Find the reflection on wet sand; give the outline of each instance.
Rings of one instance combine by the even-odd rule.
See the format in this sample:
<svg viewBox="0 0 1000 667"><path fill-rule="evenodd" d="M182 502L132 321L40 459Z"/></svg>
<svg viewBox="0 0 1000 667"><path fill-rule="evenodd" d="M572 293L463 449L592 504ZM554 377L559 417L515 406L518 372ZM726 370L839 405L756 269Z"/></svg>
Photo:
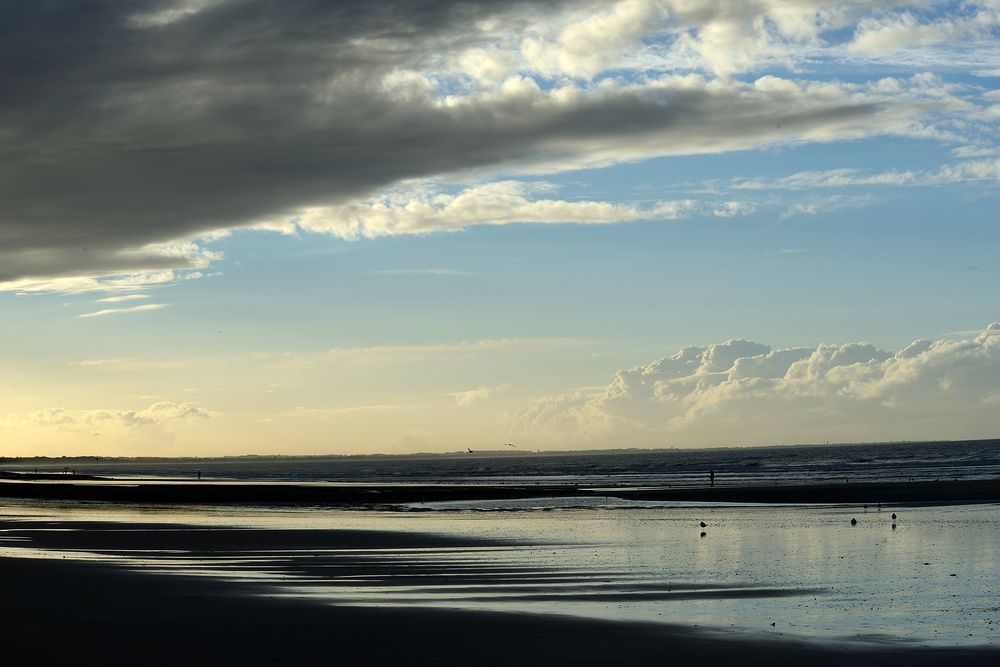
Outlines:
<svg viewBox="0 0 1000 667"><path fill-rule="evenodd" d="M551 559L538 559L538 549L573 560L571 552L591 545L493 543L445 536L350 530L272 530L241 528L211 528L165 524L121 524L106 522L19 521L1 522L0 545L30 550L35 555L71 555L80 560L103 560L154 572L206 576L278 586L287 595L320 596L341 604L389 604L410 605L519 602L650 601L794 596L816 593L815 589L769 588L737 583L652 582L624 572L558 565Z"/></svg>
<svg viewBox="0 0 1000 667"><path fill-rule="evenodd" d="M910 509L900 515L900 528L892 531L889 513L861 508L715 507L637 510L588 510L549 512L430 512L415 515L395 512L292 511L237 509L205 511L147 508L141 511L95 505L49 517L41 506L0 522L0 550L6 555L100 561L155 575L186 575L227 582L263 596L364 607L414 607L566 614L611 620L654 621L787 637L866 640L905 640L948 646L996 644L1000 512L993 506ZM847 521L852 515L861 519L853 529Z"/></svg>

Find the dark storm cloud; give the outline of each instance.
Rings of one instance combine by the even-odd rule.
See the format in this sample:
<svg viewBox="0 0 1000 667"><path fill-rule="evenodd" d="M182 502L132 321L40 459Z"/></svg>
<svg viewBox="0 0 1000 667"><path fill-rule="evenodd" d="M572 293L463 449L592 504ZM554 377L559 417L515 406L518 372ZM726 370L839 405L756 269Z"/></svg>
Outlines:
<svg viewBox="0 0 1000 667"><path fill-rule="evenodd" d="M609 160L659 152L663 154L741 148L787 136L825 136L888 113L871 102L790 103L778 93L748 93L734 88L623 86L557 103L527 94L482 94L448 107L421 90L386 86L385 76L399 69L434 71L455 54L488 38L473 25L495 16L503 30L514 33L561 3L520 2L249 0L210 3L176 21L162 21L162 12L183 7L171 2L116 0L41 0L0 5L0 281L24 277L110 272L184 265L180 254L134 253L134 249L204 231L237 226L307 206L336 203L409 178L426 177L479 167L586 159Z"/></svg>

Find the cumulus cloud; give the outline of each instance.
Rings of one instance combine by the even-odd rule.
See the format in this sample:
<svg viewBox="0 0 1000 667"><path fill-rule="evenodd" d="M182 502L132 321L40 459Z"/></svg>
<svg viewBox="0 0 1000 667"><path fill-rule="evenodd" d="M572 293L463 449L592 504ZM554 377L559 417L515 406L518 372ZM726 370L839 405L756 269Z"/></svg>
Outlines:
<svg viewBox="0 0 1000 667"><path fill-rule="evenodd" d="M43 409L29 414L22 420L32 426L75 430L105 427L130 429L140 427L161 425L173 421L193 419L206 419L218 416L216 413L191 403L178 403L167 401L159 401L142 410L68 410L60 408Z"/></svg>
<svg viewBox="0 0 1000 667"><path fill-rule="evenodd" d="M614 63L652 31L656 22L665 19L668 14L668 3L655 0L624 0L604 6L587 3L578 11L551 22L547 35L537 28L520 43L520 50L524 57L537 71L548 74L564 74L581 77L592 77Z"/></svg>
<svg viewBox="0 0 1000 667"><path fill-rule="evenodd" d="M746 339L687 349L645 365L618 371L603 393L578 393L539 399L509 419L511 429L526 437L534 433L563 444L603 443L607 445L729 445L811 441L983 437L994 435L999 424L993 403L1000 390L1000 323L994 323L977 335L960 339L918 340L898 351L883 350L864 342L778 350Z"/></svg>
<svg viewBox="0 0 1000 667"><path fill-rule="evenodd" d="M452 229L417 211L373 211L369 197L415 179L447 178L457 174L545 173L665 155L719 152L793 143L852 139L884 133L945 137L932 126L935 116L959 110L953 98L911 86L889 92L865 84L792 82L775 76L742 82L729 75L754 70L795 44L810 48L887 2L636 0L614 2L439 0L434 2L285 0L100 0L83 7L74 0L8 4L0 8L0 289L28 292L96 290L122 280L141 287L148 276L194 276L218 258L199 239L222 230L296 217L341 234L344 217L362 218L371 229ZM521 216L586 222L613 214L604 202L527 201ZM437 213L461 222L457 211L441 205Z"/></svg>
<svg viewBox="0 0 1000 667"><path fill-rule="evenodd" d="M462 408L469 407L477 402L486 400L496 393L505 391L510 389L510 385L505 384L491 387L489 386L481 386L474 389L452 393L451 395L455 400L456 406Z"/></svg>
<svg viewBox="0 0 1000 667"><path fill-rule="evenodd" d="M577 7L550 16L527 29L522 40L509 40L507 62L528 65L540 72L590 78L608 68L684 69L706 71L723 77L778 64L792 67L817 58L824 48L841 44L836 33L854 28L862 42L869 30L909 15L897 7L918 4L899 0L743 0L739 2L719 2L715 0L624 0L608 3L578 3Z"/></svg>
<svg viewBox="0 0 1000 667"><path fill-rule="evenodd" d="M994 38L1000 25L1000 4L994 0L981 0L977 2L964 2L961 13L940 18L923 19L908 10L880 16L866 17L859 22L850 48L855 51L868 52L882 52L966 40L976 40Z"/></svg>

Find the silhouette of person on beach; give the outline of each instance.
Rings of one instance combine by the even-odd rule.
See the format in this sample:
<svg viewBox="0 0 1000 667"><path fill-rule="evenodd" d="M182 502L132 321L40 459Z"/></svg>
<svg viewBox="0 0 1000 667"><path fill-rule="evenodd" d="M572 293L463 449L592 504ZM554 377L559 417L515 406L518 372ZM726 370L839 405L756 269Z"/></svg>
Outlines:
<svg viewBox="0 0 1000 667"><path fill-rule="evenodd" d="M715 477L715 473L714 469L710 469L710 486L714 486Z"/></svg>

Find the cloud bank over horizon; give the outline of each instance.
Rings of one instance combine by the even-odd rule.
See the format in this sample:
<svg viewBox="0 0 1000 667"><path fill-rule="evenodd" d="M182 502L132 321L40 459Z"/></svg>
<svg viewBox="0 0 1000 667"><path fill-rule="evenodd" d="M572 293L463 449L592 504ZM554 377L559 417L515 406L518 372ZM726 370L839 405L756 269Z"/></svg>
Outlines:
<svg viewBox="0 0 1000 667"><path fill-rule="evenodd" d="M227 387L188 387L180 391L205 402L160 400L140 409L110 402L106 407L50 407L0 416L0 433L7 442L37 453L124 453L134 450L188 455L222 453L397 453L491 448L506 439L533 450L739 446L807 443L980 438L996 437L1000 418L1000 323L992 323L984 331L956 333L936 340L919 339L895 351L862 342L783 348L743 339L683 348L672 355L615 372L607 385L541 397L527 384L506 372L507 382L440 391L396 386L393 395L356 390L386 368L400 377L441 373L452 357L466 367L509 369L530 359L570 352L574 341L528 341L374 349L331 355L303 354L295 362L276 365L258 355L183 363L168 359L92 360L76 364L91 384L105 378L154 378L154 386L169 387L164 378L187 382L192 370L208 371L208 379L238 375L246 380ZM337 400L314 388L340 377L352 387ZM315 389L307 397L293 391L295 382ZM359 403L360 395L384 402ZM259 395L248 407L245 395Z"/></svg>
<svg viewBox="0 0 1000 667"><path fill-rule="evenodd" d="M732 446L736 445L974 438L995 437L1000 426L1000 323L993 323L973 337L918 340L894 352L863 343L780 349L738 338L714 345L685 347L673 355L617 372L602 393L579 392L537 399L524 410L506 415L509 431L539 443L556 443L562 448L597 446L612 447Z"/></svg>
<svg viewBox="0 0 1000 667"><path fill-rule="evenodd" d="M218 419L220 414L194 403L160 400L140 409L83 409L45 408L25 414L10 414L0 417L0 432L10 444L43 455L93 455L97 454L126 455L138 452L162 451L176 443L178 432L197 432L200 422Z"/></svg>

